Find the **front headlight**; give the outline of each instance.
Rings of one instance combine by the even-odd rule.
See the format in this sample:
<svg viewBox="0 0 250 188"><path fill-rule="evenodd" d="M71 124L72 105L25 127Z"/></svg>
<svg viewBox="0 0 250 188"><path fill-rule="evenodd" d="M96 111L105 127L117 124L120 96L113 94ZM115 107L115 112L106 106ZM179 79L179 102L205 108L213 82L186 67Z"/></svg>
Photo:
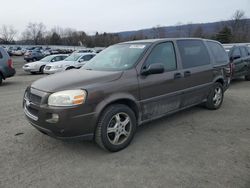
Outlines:
<svg viewBox="0 0 250 188"><path fill-rule="evenodd" d="M64 90L66 91L62 91L51 94L48 99L48 105L53 106L73 106L83 104L85 101L87 96L87 92L84 90Z"/></svg>

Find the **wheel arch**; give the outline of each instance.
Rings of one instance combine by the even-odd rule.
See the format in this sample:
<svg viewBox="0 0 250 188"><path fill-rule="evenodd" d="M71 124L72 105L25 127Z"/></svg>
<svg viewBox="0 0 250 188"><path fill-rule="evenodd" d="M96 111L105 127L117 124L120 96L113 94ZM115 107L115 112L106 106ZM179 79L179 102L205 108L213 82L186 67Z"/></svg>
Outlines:
<svg viewBox="0 0 250 188"><path fill-rule="evenodd" d="M215 82L222 84L223 88L225 84L225 79L224 81L223 77L217 77L214 79L214 83L217 83Z"/></svg>
<svg viewBox="0 0 250 188"><path fill-rule="evenodd" d="M114 104L123 104L129 107L134 112L136 117L137 122L138 124L141 116L139 103L137 102L136 101L134 97L129 95L115 95L117 96L112 96L104 100L98 104L95 110L97 112L96 114L97 122L100 117L105 109Z"/></svg>
<svg viewBox="0 0 250 188"><path fill-rule="evenodd" d="M5 76L3 74L1 70L0 71L0 76L1 76L3 80L5 80Z"/></svg>

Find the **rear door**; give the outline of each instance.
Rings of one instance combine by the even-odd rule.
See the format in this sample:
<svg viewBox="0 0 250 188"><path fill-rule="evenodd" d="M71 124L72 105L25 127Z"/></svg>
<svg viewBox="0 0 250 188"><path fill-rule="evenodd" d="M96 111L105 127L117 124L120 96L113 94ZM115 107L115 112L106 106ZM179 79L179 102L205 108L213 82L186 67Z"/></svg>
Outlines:
<svg viewBox="0 0 250 188"><path fill-rule="evenodd" d="M217 78L222 76L224 80L224 83L229 84L230 82L231 76L231 72L229 64L229 58L227 53L223 47L219 42L208 40L206 43L211 54L211 57L213 61L212 63L213 65L213 72L214 78L218 77Z"/></svg>
<svg viewBox="0 0 250 188"><path fill-rule="evenodd" d="M183 108L199 103L205 99L206 99L211 86L213 81L213 70L209 53L203 41L201 40L191 39L193 40L177 40L177 44L179 51L182 64L182 68L181 73L183 77L182 77L181 81L183 85L184 90L183 91L183 98L181 106Z"/></svg>
<svg viewBox="0 0 250 188"><path fill-rule="evenodd" d="M233 77L237 77L242 76L245 74L245 62L243 61L241 52L239 47L237 46L232 49L232 54L231 52L230 58L234 66L233 71Z"/></svg>
<svg viewBox="0 0 250 188"><path fill-rule="evenodd" d="M250 62L250 58L247 48L245 46L241 46L240 49L242 57L242 61L243 61L244 65L243 72L242 70L243 75L248 75Z"/></svg>

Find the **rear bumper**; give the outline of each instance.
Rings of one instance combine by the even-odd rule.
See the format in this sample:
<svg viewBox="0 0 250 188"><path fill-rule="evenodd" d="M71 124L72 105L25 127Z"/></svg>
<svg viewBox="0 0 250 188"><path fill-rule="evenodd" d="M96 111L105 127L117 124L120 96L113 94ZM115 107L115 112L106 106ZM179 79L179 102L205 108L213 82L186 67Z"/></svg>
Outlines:
<svg viewBox="0 0 250 188"><path fill-rule="evenodd" d="M4 79L7 78L14 76L16 73L15 69L13 68L5 67L7 68L5 68L1 71L4 77Z"/></svg>

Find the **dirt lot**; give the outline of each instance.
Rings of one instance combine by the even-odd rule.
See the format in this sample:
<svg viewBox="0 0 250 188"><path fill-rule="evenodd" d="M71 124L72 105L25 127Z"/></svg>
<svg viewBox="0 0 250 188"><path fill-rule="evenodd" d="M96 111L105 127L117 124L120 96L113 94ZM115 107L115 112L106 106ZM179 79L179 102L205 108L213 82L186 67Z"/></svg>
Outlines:
<svg viewBox="0 0 250 188"><path fill-rule="evenodd" d="M26 188L31 187L105 187L132 187L171 187L200 187L219 187L232 188L236 187L249 188L250 184L250 83L240 79L233 82L230 88L225 95L224 103L221 109L217 111L210 111L197 106L193 108L139 127L134 140L128 148L118 153L109 153L99 149L93 142L63 142L44 135L29 125L24 116L22 109L22 99L25 88L33 81L44 75L29 75L20 70L24 63L21 58L14 58L17 75L3 83L0 90L0 187L22 187Z"/></svg>

